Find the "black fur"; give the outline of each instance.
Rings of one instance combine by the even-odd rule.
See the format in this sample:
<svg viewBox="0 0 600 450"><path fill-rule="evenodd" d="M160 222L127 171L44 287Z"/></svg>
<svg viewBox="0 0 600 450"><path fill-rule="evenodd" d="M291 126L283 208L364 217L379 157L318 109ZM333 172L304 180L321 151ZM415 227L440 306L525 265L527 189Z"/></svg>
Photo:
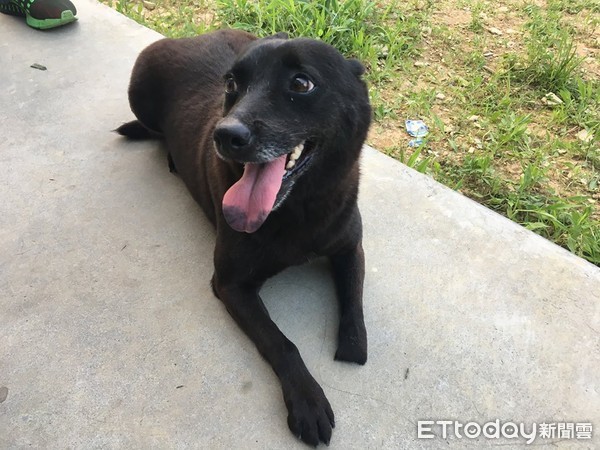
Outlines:
<svg viewBox="0 0 600 450"><path fill-rule="evenodd" d="M340 321L336 359L364 364L367 358L367 340L362 308L364 265L361 218L357 205L360 151L367 134L371 114L366 86L360 77L365 70L357 60L347 60L331 46L311 39L288 39L284 33L260 40L242 31L222 30L191 39L166 39L156 42L141 53L133 70L129 92L130 104L139 121L123 125L116 131L131 138L160 135L166 141L171 171L175 168L196 200L217 229L212 288L237 323L252 340L280 379L291 431L310 445L329 442L334 424L333 412L321 388L306 368L295 345L289 341L271 320L259 296L259 290L266 280L290 265L302 264L316 255L330 258L340 306ZM224 194L242 175L243 163L263 163L290 152L300 142L305 142L303 155L296 169L284 177L274 208L256 231L249 233L235 231L227 222L222 206ZM233 208L228 222L237 220Z"/></svg>
<svg viewBox="0 0 600 450"><path fill-rule="evenodd" d="M148 129L144 126L139 121L135 120L130 122L125 123L119 127L114 131L133 140L144 140L156 138L156 136Z"/></svg>

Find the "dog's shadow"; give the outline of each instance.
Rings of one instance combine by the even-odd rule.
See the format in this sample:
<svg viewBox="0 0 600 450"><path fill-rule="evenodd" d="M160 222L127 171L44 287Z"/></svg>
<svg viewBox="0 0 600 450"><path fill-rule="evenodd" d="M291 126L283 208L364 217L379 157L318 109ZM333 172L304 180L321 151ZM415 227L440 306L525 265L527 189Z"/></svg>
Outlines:
<svg viewBox="0 0 600 450"><path fill-rule="evenodd" d="M290 340L296 344L309 367L314 367L322 357L331 361L335 352L338 323L338 307L336 295L329 264L325 258L320 258L303 265L291 267L266 282L261 292L261 296L273 320Z"/></svg>

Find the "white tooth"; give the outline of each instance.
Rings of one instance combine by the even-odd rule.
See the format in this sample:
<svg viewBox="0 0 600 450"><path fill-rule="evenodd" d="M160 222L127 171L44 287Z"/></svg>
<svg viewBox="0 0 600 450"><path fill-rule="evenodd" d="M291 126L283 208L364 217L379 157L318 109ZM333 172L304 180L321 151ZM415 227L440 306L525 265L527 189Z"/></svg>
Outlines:
<svg viewBox="0 0 600 450"><path fill-rule="evenodd" d="M294 167L295 163L299 158L301 155L304 148L304 143L300 143L295 147L291 153L289 153L289 159L287 164L286 167L288 170Z"/></svg>

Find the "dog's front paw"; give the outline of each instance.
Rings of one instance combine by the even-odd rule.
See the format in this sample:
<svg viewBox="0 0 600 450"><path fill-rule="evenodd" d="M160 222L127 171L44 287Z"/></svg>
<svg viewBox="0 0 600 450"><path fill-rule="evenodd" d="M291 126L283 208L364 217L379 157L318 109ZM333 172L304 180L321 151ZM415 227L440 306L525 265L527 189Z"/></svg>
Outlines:
<svg viewBox="0 0 600 450"><path fill-rule="evenodd" d="M328 401L322 389L314 379L303 381L302 386L284 389L284 398L288 411L288 425L293 434L297 436L307 444L315 447L321 442L329 444L332 434L332 430L335 426L334 414Z"/></svg>
<svg viewBox="0 0 600 450"><path fill-rule="evenodd" d="M357 363L363 365L367 362L367 336L364 324L358 324L354 323L346 324L341 322L338 337L338 347L334 358L337 360Z"/></svg>

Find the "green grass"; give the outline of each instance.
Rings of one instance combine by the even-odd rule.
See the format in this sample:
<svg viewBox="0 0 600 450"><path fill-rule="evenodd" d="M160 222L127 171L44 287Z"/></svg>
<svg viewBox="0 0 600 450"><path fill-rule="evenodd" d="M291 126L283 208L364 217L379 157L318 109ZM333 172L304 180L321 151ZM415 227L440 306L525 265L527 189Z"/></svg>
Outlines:
<svg viewBox="0 0 600 450"><path fill-rule="evenodd" d="M415 0L401 2L366 0L157 0L157 10L149 14L140 3L118 0L111 6L141 23L171 37L192 36L222 26L244 29L263 37L284 30L292 36L315 37L333 45L349 57L357 57L366 65L375 121L371 143L408 166L427 174L600 266L600 109L600 83L598 75L585 73L586 59L579 51L582 44L594 47L594 30L600 26L600 5L594 0L547 0L544 8L532 2L446 0L442 2ZM407 147L408 137L400 131L406 118L422 118L431 128L425 144L415 149ZM500 22L506 15L518 30L513 34L491 35L490 27L508 28ZM462 12L467 15L463 26L445 22L444 17L453 18ZM541 99L551 92L561 101L550 106ZM586 142L576 136L585 131L591 138Z"/></svg>
<svg viewBox="0 0 600 450"><path fill-rule="evenodd" d="M355 0L340 1L336 0L313 1L281 0L269 0L260 2L245 0L217 0L217 17L219 22L227 26L245 30L260 36L266 36L284 30L292 36L305 36L317 38L334 46L347 56L361 59L368 69L368 80L377 83L390 78L401 60L417 53L422 16L415 14L402 14L393 2L383 9L375 1Z"/></svg>
<svg viewBox="0 0 600 450"><path fill-rule="evenodd" d="M467 82L455 85L455 96L463 112L456 121L464 128L471 127L466 144L463 135L450 139L443 137L456 157L443 160L439 166L428 164L431 172L437 179L463 192L502 214L596 264L600 264L600 225L597 212L598 206L592 195L599 192L598 138L600 133L600 84L595 77L585 78L581 72L583 58L577 55L574 29L562 23L563 11L556 2L549 1L547 10L528 4L524 5L523 12L528 18L525 23L521 49L504 53L502 61L490 75L481 75L481 57L488 42L473 38L474 52L458 54L448 63L450 67L466 67L471 71L462 76ZM572 179L562 180L561 193L555 190L560 159L567 159L563 163ZM481 9L481 3L476 3L472 9L473 18L468 28L476 34L483 29L477 11ZM563 102L550 110L539 102L549 92L555 93ZM573 130L586 130L593 138L587 143L574 139ZM534 126L546 128L544 136L536 136L531 131ZM469 115L478 115L477 129L465 118ZM520 165L519 177L505 169L511 166ZM438 31L444 40L447 29ZM474 142L482 143L473 147Z"/></svg>

